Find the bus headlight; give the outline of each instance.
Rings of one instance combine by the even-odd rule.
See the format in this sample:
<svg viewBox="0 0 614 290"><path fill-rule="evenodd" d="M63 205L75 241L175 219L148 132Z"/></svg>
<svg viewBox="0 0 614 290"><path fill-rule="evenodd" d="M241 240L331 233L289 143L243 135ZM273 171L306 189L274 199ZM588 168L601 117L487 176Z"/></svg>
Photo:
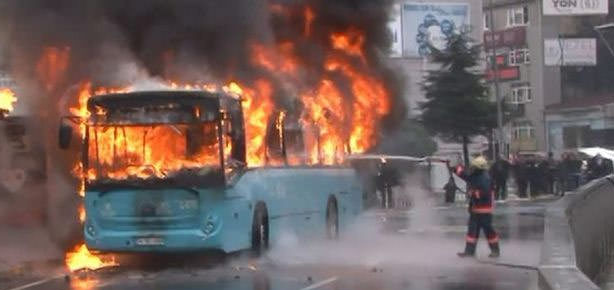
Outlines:
<svg viewBox="0 0 614 290"><path fill-rule="evenodd" d="M219 219L217 216L213 215L208 215L205 220L202 229L204 233L208 236L213 234L217 229L219 226Z"/></svg>
<svg viewBox="0 0 614 290"><path fill-rule="evenodd" d="M215 226L211 221L207 221L205 225L204 232L209 235L210 234L214 231L215 227Z"/></svg>

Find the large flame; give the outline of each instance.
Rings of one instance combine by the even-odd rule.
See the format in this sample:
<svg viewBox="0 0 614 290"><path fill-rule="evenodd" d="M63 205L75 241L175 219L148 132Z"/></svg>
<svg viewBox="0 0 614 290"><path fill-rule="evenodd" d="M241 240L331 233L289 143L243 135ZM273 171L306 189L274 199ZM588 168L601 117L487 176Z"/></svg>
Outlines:
<svg viewBox="0 0 614 290"><path fill-rule="evenodd" d="M265 164L265 140L269 118L274 106L271 98L272 90L271 84L266 80L259 80L255 82L254 88L243 87L236 82L232 82L223 88L228 92L236 94L243 97L242 105L245 117L247 148L247 162L249 166L261 166Z"/></svg>
<svg viewBox="0 0 614 290"><path fill-rule="evenodd" d="M75 250L66 254L65 261L66 265L70 271L74 271L83 269L92 270L96 270L104 267L108 267L117 265L113 257L107 260L92 254L85 245L81 245L77 247L76 246Z"/></svg>
<svg viewBox="0 0 614 290"><path fill-rule="evenodd" d="M377 125L391 109L389 94L381 77L371 67L365 48L367 38L364 32L354 27L339 30L323 36L317 23L319 18L311 7L303 5L297 13L303 22L297 33L304 39L316 38L323 52L320 63L315 64L301 57L304 52L302 44L283 38L270 42L247 41L250 65L259 69L260 75L247 81L238 81L240 74L227 76L233 82L211 83L206 80L186 84L176 80L167 79L169 89L186 90L222 91L241 97L245 128L247 166L254 167L285 164L267 155L268 132L274 131L279 139L285 136L281 127L289 119L303 133L304 152L289 151L285 165L339 164L348 154L365 152L375 146L377 139ZM69 111L83 120L79 133L83 139L88 133L91 141L88 150L90 168L86 171L82 162L76 163L73 171L82 181L78 189L81 196L85 192L85 181L94 181L102 176L115 179L165 177L183 169L198 169L220 163L218 142L209 142L194 152L186 152L186 138L180 135L188 129L178 125L153 127L90 126L87 130L84 121L98 114L104 115L105 111L91 112L87 110L87 102L90 97L100 94L133 91L129 84L122 88L99 88L84 80L75 96L75 106ZM70 49L47 48L38 62L37 72L41 81L48 90L52 90L61 80L70 58ZM66 257L70 269L99 267L106 265L82 245ZM270 7L272 13L292 17L292 7L273 3ZM160 62L167 66L175 60L175 51L169 50L162 54ZM280 87L294 105L281 107L277 102ZM229 158L232 150L231 138L223 136L223 156ZM292 106L297 110L291 115L283 111ZM87 218L81 208L79 217L83 221ZM205 126L198 130L215 130ZM275 143L283 144L283 140L276 140Z"/></svg>
<svg viewBox="0 0 614 290"><path fill-rule="evenodd" d="M17 100L15 94L11 89L7 88L0 88L0 110L10 112L12 112L14 108L14 104Z"/></svg>

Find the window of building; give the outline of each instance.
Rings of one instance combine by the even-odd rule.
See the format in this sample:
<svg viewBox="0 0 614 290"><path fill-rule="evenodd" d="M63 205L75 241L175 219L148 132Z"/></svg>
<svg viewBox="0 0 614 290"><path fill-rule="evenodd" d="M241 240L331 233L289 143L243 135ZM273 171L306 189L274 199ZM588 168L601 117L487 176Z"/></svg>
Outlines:
<svg viewBox="0 0 614 290"><path fill-rule="evenodd" d="M484 13L483 16L483 26L484 30L490 30L490 14L488 13Z"/></svg>
<svg viewBox="0 0 614 290"><path fill-rule="evenodd" d="M509 65L514 66L516 66L522 64L529 64L530 62L530 53L528 48L522 48L520 49L515 49L511 50L508 54L508 61Z"/></svg>
<svg viewBox="0 0 614 290"><path fill-rule="evenodd" d="M528 12L528 6L523 6L521 7L517 7L508 9L507 12L507 27L523 26L527 25L529 23Z"/></svg>
<svg viewBox="0 0 614 290"><path fill-rule="evenodd" d="M535 130L533 126L529 124L525 124L525 125L516 126L512 127L512 137L514 140L525 139L531 139L535 138Z"/></svg>
<svg viewBox="0 0 614 290"><path fill-rule="evenodd" d="M528 85L520 85L522 86L517 86L512 88L510 95L509 102L512 104L523 104L527 103L532 102L533 98L532 97L532 90L530 86Z"/></svg>

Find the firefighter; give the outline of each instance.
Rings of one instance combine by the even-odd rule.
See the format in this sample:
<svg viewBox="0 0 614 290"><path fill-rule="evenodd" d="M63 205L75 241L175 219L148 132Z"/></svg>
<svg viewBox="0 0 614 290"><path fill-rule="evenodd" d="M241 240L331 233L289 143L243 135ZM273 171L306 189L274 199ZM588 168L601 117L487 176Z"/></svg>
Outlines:
<svg viewBox="0 0 614 290"><path fill-rule="evenodd" d="M466 247L464 252L457 253L459 257L471 257L475 256L476 247L481 229L485 232L491 252L489 257L496 258L500 257L499 238L492 225L494 192L492 182L488 173L488 162L484 157L478 156L471 161L468 173L461 167L457 168L456 174L465 180L468 186L469 202L469 211L470 215L466 240Z"/></svg>

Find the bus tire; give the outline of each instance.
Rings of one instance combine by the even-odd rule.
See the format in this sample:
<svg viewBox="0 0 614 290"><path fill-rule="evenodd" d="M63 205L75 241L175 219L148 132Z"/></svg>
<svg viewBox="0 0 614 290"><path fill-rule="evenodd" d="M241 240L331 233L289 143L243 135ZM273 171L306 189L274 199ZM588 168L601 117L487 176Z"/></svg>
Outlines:
<svg viewBox="0 0 614 290"><path fill-rule="evenodd" d="M328 200L327 204L326 217L326 236L329 240L333 240L338 239L339 235L339 228L338 209L336 197L332 196Z"/></svg>
<svg viewBox="0 0 614 290"><path fill-rule="evenodd" d="M252 224L252 250L256 255L260 255L264 253L269 247L269 233L268 212L265 204L261 202L256 205L254 213Z"/></svg>

